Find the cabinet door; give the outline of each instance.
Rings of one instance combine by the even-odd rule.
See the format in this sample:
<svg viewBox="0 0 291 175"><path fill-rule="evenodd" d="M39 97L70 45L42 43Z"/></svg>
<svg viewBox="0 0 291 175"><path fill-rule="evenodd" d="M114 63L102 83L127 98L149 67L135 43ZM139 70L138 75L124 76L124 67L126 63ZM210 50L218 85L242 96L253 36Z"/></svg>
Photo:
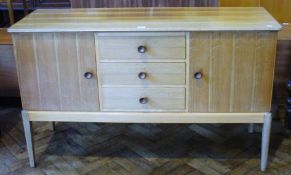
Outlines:
<svg viewBox="0 0 291 175"><path fill-rule="evenodd" d="M190 35L190 47L189 51L190 59L190 97L189 108L191 112L266 112L270 111L271 104L275 57L277 36L277 32L192 32ZM195 80L194 74L200 72L202 76L200 80L198 75Z"/></svg>
<svg viewBox="0 0 291 175"><path fill-rule="evenodd" d="M13 35L17 66L18 76L23 107L25 110L47 110L70 111L99 111L99 104L97 80L96 70L97 71L95 52L94 35L93 33L21 33ZM90 79L83 78L86 72L91 72L94 76Z"/></svg>

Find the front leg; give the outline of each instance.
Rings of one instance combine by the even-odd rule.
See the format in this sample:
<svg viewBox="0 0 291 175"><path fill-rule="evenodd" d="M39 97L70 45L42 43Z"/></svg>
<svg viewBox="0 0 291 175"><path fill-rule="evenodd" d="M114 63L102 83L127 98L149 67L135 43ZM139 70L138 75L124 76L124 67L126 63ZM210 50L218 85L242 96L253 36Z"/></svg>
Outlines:
<svg viewBox="0 0 291 175"><path fill-rule="evenodd" d="M268 163L268 159L269 145L270 135L272 119L272 114L270 113L266 113L264 119L263 127L262 132L262 137L261 154L261 171L265 171Z"/></svg>
<svg viewBox="0 0 291 175"><path fill-rule="evenodd" d="M31 167L35 167L35 163L34 150L33 140L32 131L32 123L33 122L29 121L29 117L27 111L23 110L22 112L22 116L23 124L25 135L27 147L28 154L29 158L29 162Z"/></svg>

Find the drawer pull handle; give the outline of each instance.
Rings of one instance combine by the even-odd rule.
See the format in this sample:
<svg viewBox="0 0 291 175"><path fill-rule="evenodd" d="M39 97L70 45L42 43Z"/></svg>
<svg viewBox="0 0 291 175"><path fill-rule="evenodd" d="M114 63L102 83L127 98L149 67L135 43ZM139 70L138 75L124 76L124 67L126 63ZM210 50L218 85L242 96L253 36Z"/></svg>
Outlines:
<svg viewBox="0 0 291 175"><path fill-rule="evenodd" d="M147 104L148 102L148 98L144 97L143 97L139 99L139 103L142 104Z"/></svg>
<svg viewBox="0 0 291 175"><path fill-rule="evenodd" d="M203 75L201 72L197 72L194 74L194 78L198 80L202 79Z"/></svg>
<svg viewBox="0 0 291 175"><path fill-rule="evenodd" d="M145 53L147 49L146 48L145 46L139 46L138 48L138 52L141 53Z"/></svg>
<svg viewBox="0 0 291 175"><path fill-rule="evenodd" d="M85 78L87 79L91 79L93 77L93 73L89 72L86 72L84 75Z"/></svg>
<svg viewBox="0 0 291 175"><path fill-rule="evenodd" d="M147 77L147 73L145 72L140 72L138 75L139 79L146 79Z"/></svg>

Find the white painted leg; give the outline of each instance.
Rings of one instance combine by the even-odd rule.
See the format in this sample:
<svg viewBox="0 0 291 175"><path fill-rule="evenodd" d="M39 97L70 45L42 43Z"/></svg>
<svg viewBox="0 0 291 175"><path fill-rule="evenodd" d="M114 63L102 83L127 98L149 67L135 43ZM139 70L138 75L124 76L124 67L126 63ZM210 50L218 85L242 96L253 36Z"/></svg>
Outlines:
<svg viewBox="0 0 291 175"><path fill-rule="evenodd" d="M35 163L34 152L33 140L32 133L32 123L29 119L27 111L23 110L22 112L22 116L23 124L25 135L27 147L28 154L29 158L29 162L31 167L35 167Z"/></svg>
<svg viewBox="0 0 291 175"><path fill-rule="evenodd" d="M248 129L248 133L254 133L255 124L249 124Z"/></svg>
<svg viewBox="0 0 291 175"><path fill-rule="evenodd" d="M266 113L265 115L263 127L262 132L262 137L261 154L261 171L265 171L268 163L268 159L269 145L270 135L272 119L272 114L270 113Z"/></svg>

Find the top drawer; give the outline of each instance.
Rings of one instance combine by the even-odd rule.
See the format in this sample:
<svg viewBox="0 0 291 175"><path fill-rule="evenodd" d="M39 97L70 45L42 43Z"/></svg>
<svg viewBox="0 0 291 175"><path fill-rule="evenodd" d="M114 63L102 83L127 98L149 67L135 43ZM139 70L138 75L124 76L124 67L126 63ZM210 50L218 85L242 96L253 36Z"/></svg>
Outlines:
<svg viewBox="0 0 291 175"><path fill-rule="evenodd" d="M185 59L186 55L186 49L185 47L186 43L185 37L185 33L178 32L172 33L165 32L145 33L128 33L100 33L96 34L98 44L99 54L99 59L102 61L132 61L143 62L150 61L181 60Z"/></svg>

